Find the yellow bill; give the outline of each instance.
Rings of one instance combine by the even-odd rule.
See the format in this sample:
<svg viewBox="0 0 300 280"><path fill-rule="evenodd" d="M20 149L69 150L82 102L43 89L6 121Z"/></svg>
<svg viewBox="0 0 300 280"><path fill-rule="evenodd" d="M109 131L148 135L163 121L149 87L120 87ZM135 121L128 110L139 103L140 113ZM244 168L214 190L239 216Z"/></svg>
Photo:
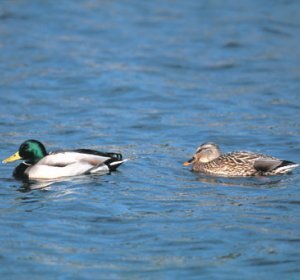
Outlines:
<svg viewBox="0 0 300 280"><path fill-rule="evenodd" d="M3 163L7 163L22 159L22 158L19 154L19 152L17 152L11 156L7 158L2 161Z"/></svg>

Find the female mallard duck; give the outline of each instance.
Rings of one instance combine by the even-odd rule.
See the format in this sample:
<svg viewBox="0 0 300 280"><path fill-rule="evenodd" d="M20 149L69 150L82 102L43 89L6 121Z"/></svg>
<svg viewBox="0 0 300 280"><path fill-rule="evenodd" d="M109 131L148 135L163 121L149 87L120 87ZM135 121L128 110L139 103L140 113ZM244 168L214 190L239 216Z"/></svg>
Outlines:
<svg viewBox="0 0 300 280"><path fill-rule="evenodd" d="M3 163L9 163L20 159L24 161L15 168L13 175L19 179L54 179L64 177L105 172L113 171L126 160L122 160L122 155L118 153L109 153L86 149L71 150L48 153L47 152L44 146L41 142L34 140L28 140L21 144L18 152L4 160Z"/></svg>
<svg viewBox="0 0 300 280"><path fill-rule="evenodd" d="M289 172L300 165L289 161L281 160L271 156L249 152L242 151L223 154L222 155L218 145L211 143L206 143L199 146L193 158L183 164L187 166L193 163L192 170L204 173L210 175L229 177L261 176L266 176L271 175L284 174Z"/></svg>

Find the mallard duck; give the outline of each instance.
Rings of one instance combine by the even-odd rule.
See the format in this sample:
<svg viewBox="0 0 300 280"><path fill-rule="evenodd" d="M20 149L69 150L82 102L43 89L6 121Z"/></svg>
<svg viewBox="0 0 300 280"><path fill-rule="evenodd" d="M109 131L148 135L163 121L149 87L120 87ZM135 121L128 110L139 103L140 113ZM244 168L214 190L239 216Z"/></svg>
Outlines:
<svg viewBox="0 0 300 280"><path fill-rule="evenodd" d="M192 159L184 163L184 167L192 164L192 170L210 175L229 177L261 176L284 174L291 171L300 165L293 162L285 160L281 160L271 156L251 152L241 151L222 154L218 146L213 143L204 143L198 147L195 154Z"/></svg>
<svg viewBox="0 0 300 280"><path fill-rule="evenodd" d="M56 178L98 173L103 173L113 171L126 160L122 160L122 155L118 153L109 153L86 149L68 150L48 153L42 143L36 140L28 140L20 145L18 152L2 161L4 164L18 160L25 160L16 167L13 173L14 177L21 179L56 179Z"/></svg>

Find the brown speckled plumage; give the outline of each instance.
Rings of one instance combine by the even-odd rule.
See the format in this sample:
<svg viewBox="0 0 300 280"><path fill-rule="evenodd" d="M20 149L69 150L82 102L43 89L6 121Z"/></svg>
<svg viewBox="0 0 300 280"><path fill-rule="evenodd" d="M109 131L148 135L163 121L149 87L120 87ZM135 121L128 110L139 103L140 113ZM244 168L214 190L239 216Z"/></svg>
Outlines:
<svg viewBox="0 0 300 280"><path fill-rule="evenodd" d="M289 173L288 172L300 165L289 161L281 160L271 156L251 152L241 151L222 154L218 146L213 143L205 143L198 148L193 158L187 162L184 163L185 166L192 164L192 170L195 171L211 175L229 177L263 176Z"/></svg>

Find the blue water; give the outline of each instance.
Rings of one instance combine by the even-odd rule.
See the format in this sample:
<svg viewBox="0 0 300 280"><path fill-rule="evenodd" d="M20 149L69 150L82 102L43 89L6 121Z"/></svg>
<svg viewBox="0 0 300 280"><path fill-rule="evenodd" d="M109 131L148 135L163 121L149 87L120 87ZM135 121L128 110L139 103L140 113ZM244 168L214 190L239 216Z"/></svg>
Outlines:
<svg viewBox="0 0 300 280"><path fill-rule="evenodd" d="M114 173L102 176L87 176L56 182L48 186L25 185L11 176L15 164L0 166L0 279L298 279L300 274L300 170L285 176L269 178L235 179L208 178L191 172L181 164L191 157L198 145L206 141L216 141L224 151L249 150L266 153L295 162L300 162L300 97L300 32L300 1L176 1L102 1L92 0L70 1L4 1L0 3L0 109L1 160L15 152L24 140L32 138L42 141L49 150L79 148L88 148L121 152L129 160Z"/></svg>

